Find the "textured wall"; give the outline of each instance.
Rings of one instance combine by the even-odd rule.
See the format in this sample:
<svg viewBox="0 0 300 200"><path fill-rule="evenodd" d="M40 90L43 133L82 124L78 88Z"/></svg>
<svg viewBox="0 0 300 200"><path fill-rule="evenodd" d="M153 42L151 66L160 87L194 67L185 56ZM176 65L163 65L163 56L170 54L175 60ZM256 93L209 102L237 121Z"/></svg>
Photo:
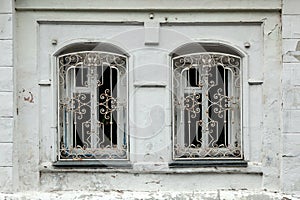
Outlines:
<svg viewBox="0 0 300 200"><path fill-rule="evenodd" d="M50 137L52 132L46 127L39 127L38 114L43 117L48 104L40 104L39 93L45 90L39 91L37 74L40 70L36 66L37 60L36 56L38 32L36 29L38 20L61 21L61 20L82 22L87 21L97 22L101 19L112 21L140 21L147 20L149 7L153 9L153 5L146 2L126 4L113 4L119 1L110 1L101 4L90 1L62 1L54 5L53 1L23 0L17 1L17 10L16 33L18 41L16 46L15 57L17 70L16 75L18 79L15 96L18 101L13 104L13 11L12 0L0 0L0 192L10 192L13 184L19 190L41 190L45 192L50 192L54 190L84 190L78 193L40 193L39 195L27 193L18 193L14 196L5 196L12 199L27 195L28 199L42 194L41 198L47 198L52 195L53 200L63 195L71 199L76 195L80 200L90 195L89 190L96 190L102 178L106 188L100 191L105 193L107 199L124 198L128 195L148 199L155 198L164 193L152 192L161 187L168 191L172 188L179 190L182 186L171 184L189 178L196 183L186 194L178 191L175 195L168 195L160 198L172 198L176 199L201 197L209 199L282 199L280 195L261 192L263 189L280 192L280 187L283 192L293 194L300 191L300 133L299 129L300 117L300 0L283 0L282 33L283 65L280 64L281 35L279 14L280 8L280 1L274 0L268 2L260 1L241 0L227 1L216 0L209 3L205 1L187 1L188 5L175 5L171 6L163 0L154 10L163 10L155 16L162 21L166 19L163 11L168 10L170 22L186 21L217 22L238 22L262 24L264 63L258 71L250 71L250 78L264 81L263 86L252 86L252 96L257 96L258 101L251 100L251 110L256 112L249 117L250 124L259 124L259 126L250 126L250 133L261 133L261 138L255 138L250 144L262 143L259 149L256 145L249 147L259 153L251 155L254 161L246 170L224 169L198 169L198 177L183 173L179 175L157 174L143 174L139 177L134 171L113 173L110 179L110 174L101 170L87 170L83 172L51 169L51 163L47 166L40 165L47 156L43 154L44 146L46 139L40 140L40 134ZM19 113L13 140L13 129L14 124L13 111L13 105L18 105ZM23 96L32 90L35 95L34 103L25 102ZM15 156L19 160L13 164L13 141L16 145ZM135 178L137 184L127 185L123 183ZM223 188L228 188L229 182L241 185L230 187L236 192ZM129 195L125 192L132 186L135 192ZM124 10L125 14L113 12L109 9ZM198 11L187 15L183 13L190 9ZM210 184L204 185L196 180L207 180ZM103 12L85 12L92 8ZM84 183L82 187L76 183L77 179ZM128 10L136 12L134 16L127 13ZM15 178L13 182L13 165L15 169ZM230 12L236 8L239 12ZM213 10L212 15L206 10ZM193 192L198 190L202 191L195 194ZM24 155L24 147L28 153ZM221 186L215 187L218 182ZM157 181L161 177L161 183ZM109 184L105 183L110 180Z"/></svg>
<svg viewBox="0 0 300 200"><path fill-rule="evenodd" d="M12 187L12 172L13 130L13 76L13 11L12 0L0 0L0 191L10 191Z"/></svg>
<svg viewBox="0 0 300 200"><path fill-rule="evenodd" d="M282 187L285 192L300 192L300 119L300 8L300 0L284 0L283 3L282 29L283 43L283 74L282 78L283 86L283 125L282 144L283 148L282 163Z"/></svg>

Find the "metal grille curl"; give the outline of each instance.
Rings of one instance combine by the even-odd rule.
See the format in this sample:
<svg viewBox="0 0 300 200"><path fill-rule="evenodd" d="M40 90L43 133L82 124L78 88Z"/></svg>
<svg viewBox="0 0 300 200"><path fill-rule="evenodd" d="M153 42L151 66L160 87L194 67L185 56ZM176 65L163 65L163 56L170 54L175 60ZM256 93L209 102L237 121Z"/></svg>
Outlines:
<svg viewBox="0 0 300 200"><path fill-rule="evenodd" d="M241 94L240 81L240 73L241 58L237 56L228 54L208 52L197 53L179 56L172 59L173 77L173 140L173 159L177 160L184 159L215 159L242 158L241 114L240 99Z"/></svg>
<svg viewBox="0 0 300 200"><path fill-rule="evenodd" d="M127 57L117 54L107 52L93 51L85 51L61 55L58 58L58 104L59 110L58 115L60 144L59 151L59 159L91 159L95 160L128 159L128 151L127 116L127 79L126 75Z"/></svg>

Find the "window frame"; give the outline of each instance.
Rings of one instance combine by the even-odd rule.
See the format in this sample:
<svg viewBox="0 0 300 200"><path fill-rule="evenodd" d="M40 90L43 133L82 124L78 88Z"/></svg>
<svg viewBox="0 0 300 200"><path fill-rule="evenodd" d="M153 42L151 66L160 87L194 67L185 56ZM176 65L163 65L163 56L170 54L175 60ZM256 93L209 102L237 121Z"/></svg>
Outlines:
<svg viewBox="0 0 300 200"><path fill-rule="evenodd" d="M55 152L56 158L54 161L53 166L61 167L78 166L87 166L108 167L112 166L121 167L129 167L131 166L129 162L130 158L130 148L129 125L129 75L130 55L126 53L123 49L113 44L109 43L105 43L105 44L113 46L119 49L123 54L113 52L101 51L97 50L93 51L82 50L84 51L77 50L66 53L60 53L68 49L72 49L72 45L84 45L85 41L81 42L71 42L70 44L64 45L54 54L52 54L53 61L52 68L52 78L54 83L52 89L54 100L53 108L55 115L54 120L57 128L55 132L55 144L56 148ZM126 59L125 70L126 88L124 100L126 101L123 107L126 106L125 112L126 112L125 128L126 134L126 158L122 159L69 159L60 159L60 152L61 146L60 147L61 138L60 140L59 122L59 79L59 57L70 54L83 53L81 52L98 53L109 54L122 57ZM119 112L117 115L119 119ZM99 41L94 43L100 43ZM118 128L117 126L117 131L119 132Z"/></svg>
<svg viewBox="0 0 300 200"><path fill-rule="evenodd" d="M219 45L219 46L235 53L229 53L222 51L217 51L211 52L201 51L204 53L215 53L232 55L240 58L240 62L239 66L240 72L240 85L241 83L240 92L240 127L241 147L242 157L234 158L194 158L176 159L175 144L176 140L175 139L175 118L174 94L171 95L171 104L172 126L172 160L169 164L169 168L180 167L178 168L185 167L218 166L241 167L246 167L249 160L250 154L249 141L250 143L248 115L249 111L249 95L248 72L248 55L241 49L237 46L231 43L225 41L213 40L199 40L193 42L185 43L180 45L174 50L169 54L170 71L171 75L170 77L171 87L173 92L174 73L173 72L173 58L182 56L186 54L182 52L175 57L177 49L183 50L180 48L187 46L191 44L210 45L214 46ZM187 54L192 54L201 53L202 52L188 52Z"/></svg>

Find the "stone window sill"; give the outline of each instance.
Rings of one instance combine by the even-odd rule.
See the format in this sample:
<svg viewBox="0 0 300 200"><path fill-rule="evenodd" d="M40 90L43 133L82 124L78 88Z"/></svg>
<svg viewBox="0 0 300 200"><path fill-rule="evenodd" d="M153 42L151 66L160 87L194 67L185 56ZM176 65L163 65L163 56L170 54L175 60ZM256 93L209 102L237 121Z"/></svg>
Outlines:
<svg viewBox="0 0 300 200"><path fill-rule="evenodd" d="M169 167L172 168L188 168L215 167L247 167L248 165L247 161L243 160L187 160L189 161L183 160L177 160L179 161L174 161L170 163L169 162Z"/></svg>
<svg viewBox="0 0 300 200"><path fill-rule="evenodd" d="M52 166L56 168L105 168L109 169L120 168L132 168L132 166L130 162L128 161L95 161L77 160L79 161L69 160L71 161L65 160L67 161L58 161L54 162Z"/></svg>
<svg viewBox="0 0 300 200"><path fill-rule="evenodd" d="M109 163L99 162L80 162L60 161L53 163L49 162L40 164L40 172L43 173L72 173L76 172L81 173L119 173L142 174L196 174L206 173L225 174L262 174L262 168L261 163L245 162L247 161L233 163L235 162L225 164L217 163L212 164L200 163L187 164L182 162L164 163L160 166L157 166L160 164L155 164L156 167L151 168L151 163L146 166L146 163L144 163L145 167L136 167L137 164L130 163L129 161Z"/></svg>

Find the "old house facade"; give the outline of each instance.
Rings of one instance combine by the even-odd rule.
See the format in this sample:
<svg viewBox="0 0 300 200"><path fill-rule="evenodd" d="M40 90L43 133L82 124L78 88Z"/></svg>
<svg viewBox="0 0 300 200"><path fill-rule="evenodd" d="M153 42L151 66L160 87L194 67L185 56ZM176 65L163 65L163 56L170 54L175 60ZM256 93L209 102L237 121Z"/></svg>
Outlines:
<svg viewBox="0 0 300 200"><path fill-rule="evenodd" d="M300 25L300 2L296 0L284 0L180 1L171 0L155 1L76 1L2 0L0 8L0 76L0 191L3 198L58 198L65 199L83 198L166 199L170 198L189 199L278 199L299 197L300 185L299 95Z"/></svg>

